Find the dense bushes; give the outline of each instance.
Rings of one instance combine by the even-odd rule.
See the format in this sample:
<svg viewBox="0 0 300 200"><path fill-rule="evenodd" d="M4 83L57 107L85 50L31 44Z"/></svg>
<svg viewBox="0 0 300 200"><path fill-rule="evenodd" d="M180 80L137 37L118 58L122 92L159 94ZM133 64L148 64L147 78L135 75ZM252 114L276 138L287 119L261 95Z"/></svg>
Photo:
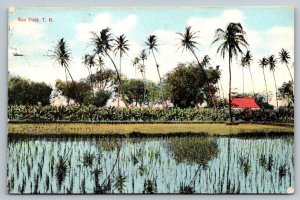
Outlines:
<svg viewBox="0 0 300 200"><path fill-rule="evenodd" d="M63 107L45 106L38 105L36 106L23 106L8 106L8 119L15 121L42 121L46 122L61 121L133 121L156 121L160 122L171 121L214 121L225 121L229 118L228 109L220 109L217 111L207 108L188 108L184 109L176 108L168 108L164 109L147 107L141 108L117 108L113 107L105 108L98 108L94 106L82 106L76 105ZM283 108L276 110L233 110L233 116L236 121L249 121L284 122L292 122L294 119L294 110L292 109Z"/></svg>

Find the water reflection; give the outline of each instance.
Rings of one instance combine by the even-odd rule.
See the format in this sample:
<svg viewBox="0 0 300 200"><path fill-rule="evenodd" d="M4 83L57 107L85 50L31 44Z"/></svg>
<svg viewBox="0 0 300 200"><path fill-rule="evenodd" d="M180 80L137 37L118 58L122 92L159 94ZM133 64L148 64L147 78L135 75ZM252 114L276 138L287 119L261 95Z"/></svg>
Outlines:
<svg viewBox="0 0 300 200"><path fill-rule="evenodd" d="M174 137L170 138L134 139L119 138L115 139L110 138L70 139L39 139L11 140L8 145L8 175L7 184L8 192L13 193L69 193L73 194L80 193L137 193L286 193L288 187L294 187L294 154L293 149L294 141L292 137L251 139L201 137Z"/></svg>

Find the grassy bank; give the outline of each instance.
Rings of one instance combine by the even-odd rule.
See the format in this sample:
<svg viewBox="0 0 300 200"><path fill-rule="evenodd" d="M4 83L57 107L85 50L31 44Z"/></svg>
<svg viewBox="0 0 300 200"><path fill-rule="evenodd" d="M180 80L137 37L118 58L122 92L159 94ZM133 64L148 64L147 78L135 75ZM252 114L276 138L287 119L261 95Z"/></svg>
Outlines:
<svg viewBox="0 0 300 200"><path fill-rule="evenodd" d="M8 123L8 131L9 135L51 135L55 136L62 135L128 135L134 133L132 132L139 133L146 135L162 135L188 133L196 134L217 135L229 135L267 133L281 133L281 134L294 132L293 127L289 126L278 126L259 124L242 124L236 125L214 124L90 124L74 123L66 124L68 123L61 124L57 123L49 124L14 124Z"/></svg>

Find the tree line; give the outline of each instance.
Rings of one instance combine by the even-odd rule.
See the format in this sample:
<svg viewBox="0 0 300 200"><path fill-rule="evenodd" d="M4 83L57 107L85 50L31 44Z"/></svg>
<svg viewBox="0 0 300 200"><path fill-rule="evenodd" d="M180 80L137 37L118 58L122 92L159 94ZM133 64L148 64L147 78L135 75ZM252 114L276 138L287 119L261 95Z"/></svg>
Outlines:
<svg viewBox="0 0 300 200"><path fill-rule="evenodd" d="M255 96L254 86L251 68L253 57L249 49L249 45L245 37L246 33L240 23L229 23L225 29L217 29L212 44L218 44L216 52L220 54L224 60L228 56L229 87L228 98L225 98L220 81L221 73L220 66L211 67L210 58L207 54L201 60L198 55L197 40L198 37L197 32L193 31L191 26L187 26L183 33L178 33L180 40L180 47L193 55L195 60L188 63L178 63L177 67L163 76L161 75L159 61L156 57L159 52L158 36L154 35L149 35L144 42L146 46L132 61L133 66L136 74L138 69L142 76L142 79L128 79L122 72L122 67L123 56L127 54L130 49L129 42L124 34L114 37L110 28L102 29L99 33L91 32L91 39L90 44L94 47L91 52L83 56L82 62L88 71L88 77L75 82L70 71L72 51L63 37L56 44L51 52L50 58L65 70L65 81L57 80L54 91L66 97L69 105L71 99L79 104L87 105L91 104L100 107L105 105L110 98L115 97L118 108L121 100L128 106L137 106L161 104L166 108L168 100L176 107L185 108L198 106L205 102L207 107L211 107L216 110L227 101L230 121L232 121L232 113L231 109L232 91L231 85L232 79L231 71L233 59L241 58L240 63L243 75L243 96L245 95L244 88L244 67L248 68L252 82L253 96ZM276 100L278 109L278 96L287 99L289 106L292 106L294 101L293 88L294 83L291 71L289 66L291 57L287 50L282 48L277 59L273 54L268 57L264 57L259 61L259 65L262 69L265 84L266 94L266 103L268 104L269 100L265 70L267 66L272 73L276 90ZM291 80L285 83L279 88L277 87L276 78L274 73L277 67L278 61L285 65L289 72ZM158 84L150 81L145 78L146 69L145 62L151 56L155 62L155 66L159 80ZM14 100L12 86L9 89L9 104L23 104ZM37 104L33 99L32 102L26 102L25 104ZM8 83L14 85L16 78ZM113 70L108 68L107 65L113 65ZM103 61L106 57L110 64ZM222 90L223 98L221 98L221 91ZM118 57L118 62L114 59ZM216 95L218 91L220 95ZM42 104L46 104L43 100Z"/></svg>

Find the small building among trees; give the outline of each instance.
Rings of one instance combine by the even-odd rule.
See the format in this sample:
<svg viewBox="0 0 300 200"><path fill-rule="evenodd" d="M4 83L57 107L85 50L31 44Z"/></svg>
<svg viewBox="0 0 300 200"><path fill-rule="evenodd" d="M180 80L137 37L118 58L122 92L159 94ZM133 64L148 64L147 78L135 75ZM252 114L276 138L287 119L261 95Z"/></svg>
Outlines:
<svg viewBox="0 0 300 200"><path fill-rule="evenodd" d="M237 98L233 98L231 103L232 109L260 109L259 105L256 102L254 98L250 97L239 97L241 98L235 97Z"/></svg>

